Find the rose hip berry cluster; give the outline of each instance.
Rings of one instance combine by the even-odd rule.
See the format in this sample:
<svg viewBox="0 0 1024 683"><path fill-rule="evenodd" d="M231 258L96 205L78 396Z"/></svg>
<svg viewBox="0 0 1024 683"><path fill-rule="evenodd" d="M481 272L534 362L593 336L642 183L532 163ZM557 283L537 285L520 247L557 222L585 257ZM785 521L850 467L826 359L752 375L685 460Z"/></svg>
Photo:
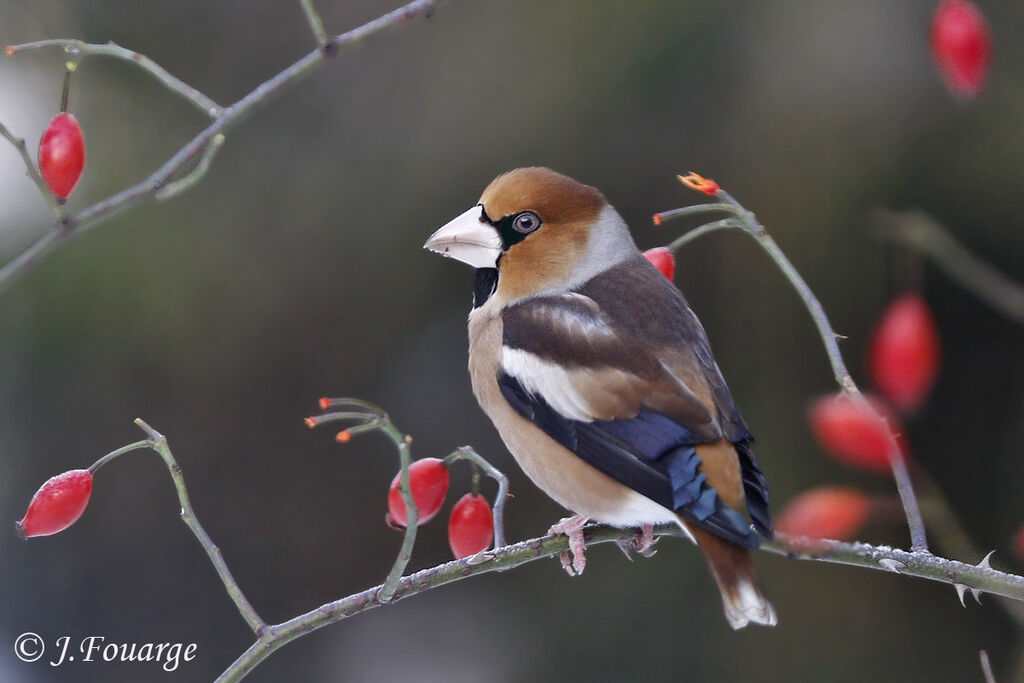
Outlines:
<svg viewBox="0 0 1024 683"><path fill-rule="evenodd" d="M477 493L468 493L457 502L451 512L448 529L449 543L454 556L459 559L478 553L490 547L493 537L494 527L491 509L486 499ZM444 502L450 483L448 467L443 461L436 458L425 458L412 462L409 468L409 483L412 496L418 514L417 526L424 524L436 516ZM388 494L388 512L386 519L390 525L404 527L408 522L405 503L400 491L401 471L392 480Z"/></svg>

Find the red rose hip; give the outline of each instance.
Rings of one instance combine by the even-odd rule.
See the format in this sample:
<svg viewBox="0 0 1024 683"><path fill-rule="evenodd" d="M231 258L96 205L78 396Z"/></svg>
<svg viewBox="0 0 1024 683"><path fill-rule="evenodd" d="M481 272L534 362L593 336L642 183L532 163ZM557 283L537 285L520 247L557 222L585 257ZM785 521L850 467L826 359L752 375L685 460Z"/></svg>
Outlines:
<svg viewBox="0 0 1024 683"><path fill-rule="evenodd" d="M840 540L849 540L867 521L870 511L870 500L865 494L855 489L836 487L820 487L805 492L796 497L784 508L775 525L777 531L793 535Z"/></svg>
<svg viewBox="0 0 1024 683"><path fill-rule="evenodd" d="M930 43L933 58L950 91L958 97L974 98L985 86L992 57L991 36L985 16L975 4L967 0L943 0L936 9L931 26Z"/></svg>
<svg viewBox="0 0 1024 683"><path fill-rule="evenodd" d="M411 463L409 470L410 489L418 514L417 526L424 524L436 515L444 501L449 485L449 470L438 458L424 458ZM399 526L405 526L407 522L405 503L399 488L401 474L400 472L392 480L388 495L389 522Z"/></svg>
<svg viewBox="0 0 1024 683"><path fill-rule="evenodd" d="M889 425L895 425L893 419L882 412L882 407L872 400L871 407L844 395L835 395L819 399L811 406L808 416L813 433L824 450L842 463L861 469L877 472L885 472L890 469L889 454L889 427L878 415L886 416Z"/></svg>
<svg viewBox="0 0 1024 683"><path fill-rule="evenodd" d="M934 319L927 305L920 296L909 294L895 299L887 309L879 323L869 350L869 371L878 390L897 408L904 413L911 413L920 408L934 383L939 369L941 352L939 337Z"/></svg>
<svg viewBox="0 0 1024 683"><path fill-rule="evenodd" d="M40 172L47 185L54 194L61 199L66 199L75 187L82 173L85 162L85 149L83 133L76 119L73 115L62 112L53 117L42 136L38 152L38 163Z"/></svg>
<svg viewBox="0 0 1024 683"><path fill-rule="evenodd" d="M657 247L645 251L643 255L670 281L674 280L676 264L674 256L670 250L664 247Z"/></svg>
<svg viewBox="0 0 1024 683"><path fill-rule="evenodd" d="M482 495L469 493L463 496L453 507L450 518L448 532L450 546L455 558L460 559L476 554L490 547L493 537L493 520L491 508L487 501Z"/></svg>
<svg viewBox="0 0 1024 683"><path fill-rule="evenodd" d="M64 530L76 522L85 511L92 492L93 478L89 470L80 470L67 471L50 479L42 485L32 498L24 518L15 524L21 538L52 535Z"/></svg>

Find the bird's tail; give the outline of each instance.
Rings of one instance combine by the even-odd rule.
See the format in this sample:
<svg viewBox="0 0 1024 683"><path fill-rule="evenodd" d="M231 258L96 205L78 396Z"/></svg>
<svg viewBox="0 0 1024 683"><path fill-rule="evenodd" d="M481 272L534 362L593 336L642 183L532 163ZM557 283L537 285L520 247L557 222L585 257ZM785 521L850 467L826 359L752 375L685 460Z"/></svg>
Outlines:
<svg viewBox="0 0 1024 683"><path fill-rule="evenodd" d="M748 550L705 531L691 526L691 530L699 547L705 556L721 593L725 615L732 628L737 630L752 623L773 627L777 622L775 610L764 594L756 575Z"/></svg>

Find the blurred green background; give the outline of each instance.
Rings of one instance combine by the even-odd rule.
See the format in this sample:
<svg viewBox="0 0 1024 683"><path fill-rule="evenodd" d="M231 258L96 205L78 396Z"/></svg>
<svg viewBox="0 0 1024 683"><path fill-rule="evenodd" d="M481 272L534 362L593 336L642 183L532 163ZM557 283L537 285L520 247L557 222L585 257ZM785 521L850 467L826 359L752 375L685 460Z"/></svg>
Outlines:
<svg viewBox="0 0 1024 683"><path fill-rule="evenodd" d="M197 512L262 617L276 622L383 580L401 539L381 522L396 457L382 436L363 436L344 447L302 425L321 395L355 395L381 404L414 439L415 456L439 456L470 443L513 478L507 525L512 540L539 535L563 513L522 476L471 396L465 363L472 271L421 251L427 234L472 204L493 176L514 166L544 164L601 188L630 224L641 248L664 244L689 225L650 226L650 214L702 199L675 182L674 173L695 170L719 181L762 220L822 299L859 379L867 337L893 290L893 249L872 238L872 210L923 208L981 257L1023 281L1024 4L982 1L994 29L995 59L989 88L972 104L953 101L929 62L927 31L934 1L608 2L449 2L435 13L343 55L232 131L204 182L176 200L134 208L71 241L0 296L0 530L0 682L211 680L248 646L252 637L178 513L173 487L158 456L137 452L100 471L86 516L63 535L21 543L12 528L39 483L141 437L131 420L140 415L167 435L187 478ZM863 570L754 557L781 624L732 633L701 557L684 541L665 539L654 559L628 563L613 546L595 548L585 576L570 581L553 560L458 583L316 632L273 655L248 680L441 681L678 680L699 681L981 681L977 650L987 648L1003 680L1019 654L1013 625L991 598L963 610L950 587ZM836 466L814 445L804 418L809 399L835 389L826 358L806 312L769 260L743 235L718 233L690 245L680 256L677 282L703 320L735 397L752 429L777 508L808 487L838 482L889 495L892 482ZM981 549L997 549L994 565L1016 571L1009 538L1023 520L1024 332L927 266L922 290L935 312L946 349L942 375L927 408L907 428L916 457L939 483ZM0 44L69 36L135 48L225 105L313 48L298 2L0 2ZM88 167L69 205L78 210L145 177L203 127L203 117L130 64L94 57L81 64L70 100L87 136ZM47 638L103 636L110 642L197 642L199 657L168 675L152 664L25 664L14 658L13 640L27 630ZM0 59L0 120L33 145L59 104L63 55L50 51ZM48 212L7 143L0 150L0 258L9 259L48 227ZM394 2L319 2L328 31L340 32L394 7ZM422 531L413 568L446 561L445 513ZM863 540L906 546L906 528L897 520L865 529ZM467 471L459 470L449 505L468 487Z"/></svg>

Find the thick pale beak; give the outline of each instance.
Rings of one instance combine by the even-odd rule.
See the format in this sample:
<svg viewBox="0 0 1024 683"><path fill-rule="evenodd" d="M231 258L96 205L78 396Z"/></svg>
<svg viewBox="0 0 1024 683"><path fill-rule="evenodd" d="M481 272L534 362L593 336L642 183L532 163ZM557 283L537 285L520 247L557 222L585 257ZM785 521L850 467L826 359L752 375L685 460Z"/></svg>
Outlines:
<svg viewBox="0 0 1024 683"><path fill-rule="evenodd" d="M498 232L491 224L484 220L483 207L476 205L439 229L424 243L424 248L450 258L461 261L475 268L494 268L501 253L502 243Z"/></svg>

